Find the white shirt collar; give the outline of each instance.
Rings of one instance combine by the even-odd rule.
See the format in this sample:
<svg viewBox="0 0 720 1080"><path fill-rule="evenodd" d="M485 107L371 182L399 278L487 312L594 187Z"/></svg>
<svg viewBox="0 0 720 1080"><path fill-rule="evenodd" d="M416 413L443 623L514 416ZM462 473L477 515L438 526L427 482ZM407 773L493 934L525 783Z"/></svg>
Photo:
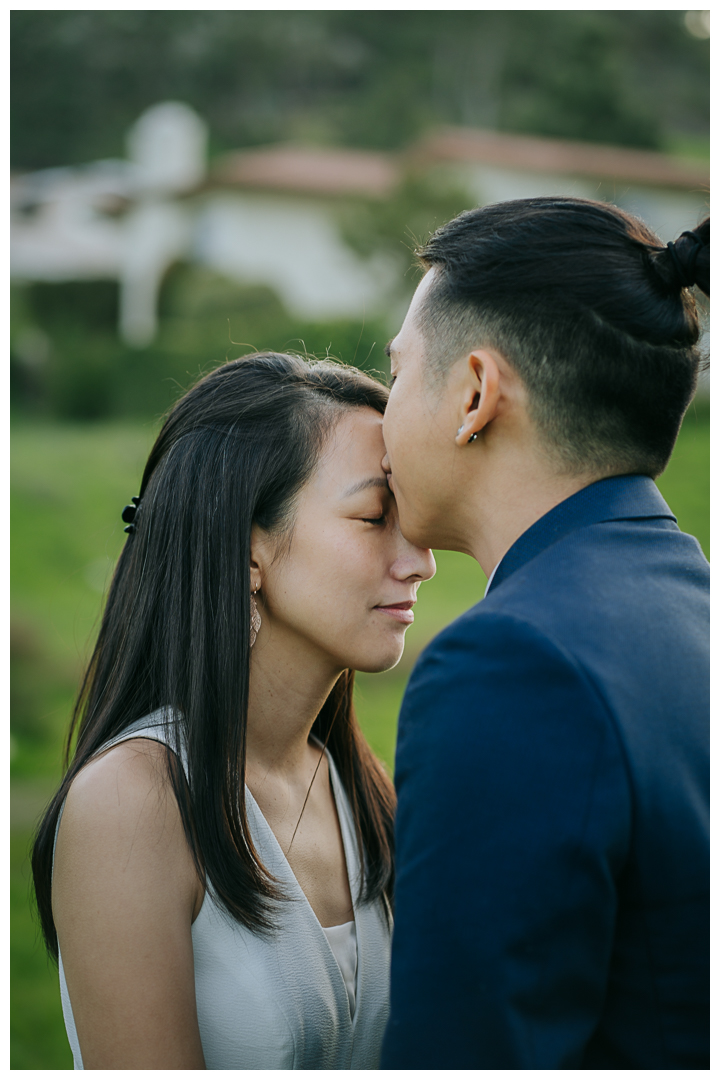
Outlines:
<svg viewBox="0 0 720 1080"><path fill-rule="evenodd" d="M499 561L492 571L488 579L485 591L484 596L487 596L489 590L494 577L497 570L500 564Z"/></svg>

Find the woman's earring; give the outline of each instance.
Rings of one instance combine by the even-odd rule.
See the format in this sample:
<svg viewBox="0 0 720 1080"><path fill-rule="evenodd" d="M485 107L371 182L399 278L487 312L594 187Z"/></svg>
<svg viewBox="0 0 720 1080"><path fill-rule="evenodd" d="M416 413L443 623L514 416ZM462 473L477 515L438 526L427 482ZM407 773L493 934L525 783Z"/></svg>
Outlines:
<svg viewBox="0 0 720 1080"><path fill-rule="evenodd" d="M254 594L259 590L255 589L251 594L250 599L250 648L254 646L258 633L261 627L262 621Z"/></svg>

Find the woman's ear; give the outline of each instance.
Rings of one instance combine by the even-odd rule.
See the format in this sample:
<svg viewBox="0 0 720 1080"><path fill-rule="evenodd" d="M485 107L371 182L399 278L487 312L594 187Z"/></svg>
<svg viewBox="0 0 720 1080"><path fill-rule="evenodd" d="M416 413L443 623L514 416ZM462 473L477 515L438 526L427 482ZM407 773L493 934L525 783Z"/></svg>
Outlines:
<svg viewBox="0 0 720 1080"><path fill-rule="evenodd" d="M468 357L462 408L462 422L455 439L457 446L463 446L476 439L479 432L496 416L500 397L500 373L497 359L487 350L474 350Z"/></svg>
<svg viewBox="0 0 720 1080"><path fill-rule="evenodd" d="M252 593L262 587L264 571L270 560L270 546L268 534L256 525L253 525L251 531L250 576L250 584Z"/></svg>

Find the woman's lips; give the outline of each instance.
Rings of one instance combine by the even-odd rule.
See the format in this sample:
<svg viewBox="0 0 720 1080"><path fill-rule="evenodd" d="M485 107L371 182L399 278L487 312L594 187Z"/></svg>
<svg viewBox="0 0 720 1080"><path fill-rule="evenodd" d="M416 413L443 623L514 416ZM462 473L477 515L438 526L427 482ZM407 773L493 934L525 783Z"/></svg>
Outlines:
<svg viewBox="0 0 720 1080"><path fill-rule="evenodd" d="M391 603L384 605L377 605L374 609L386 614L400 622L409 625L414 621L414 614L412 610L415 601L402 601L404 602Z"/></svg>

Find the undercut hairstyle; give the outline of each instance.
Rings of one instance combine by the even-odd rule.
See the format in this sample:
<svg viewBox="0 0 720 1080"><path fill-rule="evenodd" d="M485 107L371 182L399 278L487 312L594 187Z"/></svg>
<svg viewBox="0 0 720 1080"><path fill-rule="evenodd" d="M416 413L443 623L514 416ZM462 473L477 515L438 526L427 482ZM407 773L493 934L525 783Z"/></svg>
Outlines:
<svg viewBox="0 0 720 1080"><path fill-rule="evenodd" d="M114 572L96 644L77 699L65 751L66 774L37 831L32 857L36 899L47 949L57 958L57 938L52 912L51 889L54 841L60 812L72 781L105 743L119 735L134 721L161 709L165 718L167 771L200 880L236 920L258 931L272 929L272 908L284 898L253 847L245 806L246 735L250 665L251 530L254 523L278 539L278 551L286 550L298 494L311 477L336 422L350 410L365 407L384 413L389 391L359 370L329 361L307 361L292 355L260 352L226 364L204 377L169 411L145 468L130 532ZM342 673L315 720L312 732L331 751L352 809L362 863L362 901L383 898L387 911L392 903L394 788L360 731L353 705L353 671ZM187 752L188 776L179 762Z"/></svg>
<svg viewBox="0 0 720 1080"><path fill-rule="evenodd" d="M710 218L666 247L642 221L611 205L583 199L543 197L498 203L463 213L439 229L417 253L424 269L435 268L436 275L418 314L429 373L439 379L459 358L480 347L494 347L514 369L528 392L528 410L547 452L561 472L598 475L638 473L656 477L667 466L684 413L694 394L700 362L698 310L690 288L695 284L709 297Z"/></svg>

